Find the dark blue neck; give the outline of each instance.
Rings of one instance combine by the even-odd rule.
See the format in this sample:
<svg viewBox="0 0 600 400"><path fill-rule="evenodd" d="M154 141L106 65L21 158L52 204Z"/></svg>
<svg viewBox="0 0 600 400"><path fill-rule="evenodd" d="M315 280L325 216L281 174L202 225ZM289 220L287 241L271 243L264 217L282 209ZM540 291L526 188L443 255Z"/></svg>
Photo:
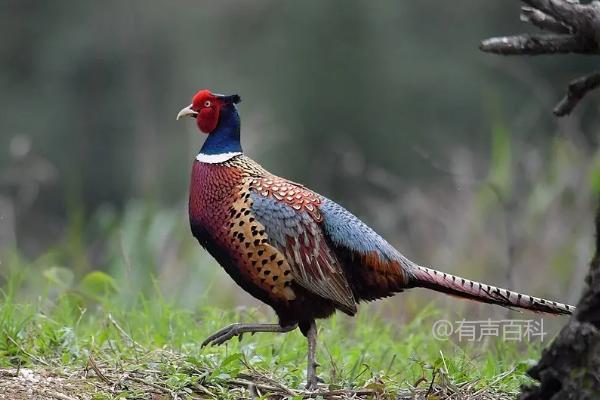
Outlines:
<svg viewBox="0 0 600 400"><path fill-rule="evenodd" d="M220 115L218 124L214 131L209 134L199 153L211 155L232 152L242 152L240 141L240 118L238 112L233 104L229 104L222 107L220 111Z"/></svg>

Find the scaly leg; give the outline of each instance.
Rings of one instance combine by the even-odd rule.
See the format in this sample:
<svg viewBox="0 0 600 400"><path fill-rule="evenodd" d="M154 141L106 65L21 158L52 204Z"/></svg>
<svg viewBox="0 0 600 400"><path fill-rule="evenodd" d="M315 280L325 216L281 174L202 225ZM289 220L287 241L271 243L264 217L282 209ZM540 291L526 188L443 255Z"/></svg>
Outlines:
<svg viewBox="0 0 600 400"><path fill-rule="evenodd" d="M236 336L242 337L243 333L269 332L278 333L285 333L293 330L298 326L295 324L290 326L282 327L278 324L247 324L237 323L225 327L207 338L201 345L201 347L208 345L219 345L227 341Z"/></svg>
<svg viewBox="0 0 600 400"><path fill-rule="evenodd" d="M314 320L312 320L306 333L308 345L307 370L307 381L306 390L313 390L317 389L319 379L316 374L316 369L318 365L316 361L317 332L317 327Z"/></svg>

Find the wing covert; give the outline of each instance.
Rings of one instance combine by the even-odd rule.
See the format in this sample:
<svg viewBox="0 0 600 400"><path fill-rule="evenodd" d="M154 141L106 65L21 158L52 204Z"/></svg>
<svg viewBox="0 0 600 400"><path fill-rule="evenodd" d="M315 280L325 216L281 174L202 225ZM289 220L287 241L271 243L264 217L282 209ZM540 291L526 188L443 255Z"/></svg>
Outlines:
<svg viewBox="0 0 600 400"><path fill-rule="evenodd" d="M330 249L319 222L321 218L319 208L320 198L310 191L283 179L270 176L264 178L256 179L254 187L251 191L252 211L256 218L265 228L270 243L284 254L291 268L294 279L299 285L315 294L332 301L344 312L353 314L357 311L354 296L342 267L334 252Z"/></svg>

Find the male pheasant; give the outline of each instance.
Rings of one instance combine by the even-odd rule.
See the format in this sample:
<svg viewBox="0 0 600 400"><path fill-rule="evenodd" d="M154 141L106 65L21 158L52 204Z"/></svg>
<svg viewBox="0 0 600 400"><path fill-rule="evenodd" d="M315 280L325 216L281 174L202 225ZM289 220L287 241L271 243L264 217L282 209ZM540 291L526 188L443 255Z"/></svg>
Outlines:
<svg viewBox="0 0 600 400"><path fill-rule="evenodd" d="M235 106L241 100L238 95L224 96L202 89L194 96L191 104L180 111L176 119L186 116L195 117L198 128L209 135L193 163L189 199L189 216L192 232L199 242L242 288L274 309L279 319L279 324L233 324L213 334L202 345L219 344L246 332L288 332L298 327L308 340L307 388L314 389L317 384L315 353L317 332L315 319L330 317L337 309L351 316L357 312L357 303L387 297L409 288L422 287L482 302L554 314L572 314L573 306L513 292L420 266L410 261L367 225L341 206L301 185L272 174L243 154L240 142L240 119Z"/></svg>

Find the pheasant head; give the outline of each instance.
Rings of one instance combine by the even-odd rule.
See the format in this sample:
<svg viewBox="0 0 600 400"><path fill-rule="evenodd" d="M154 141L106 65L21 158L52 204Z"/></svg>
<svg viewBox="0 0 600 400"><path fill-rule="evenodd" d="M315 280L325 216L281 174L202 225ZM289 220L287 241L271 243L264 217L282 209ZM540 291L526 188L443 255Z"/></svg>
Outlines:
<svg viewBox="0 0 600 400"><path fill-rule="evenodd" d="M206 134L210 134L217 128L222 108L228 105L239 103L241 100L239 95L229 95L213 94L209 89L199 90L193 97L191 104L183 108L177 115L177 119L187 116L196 118L196 123L199 129Z"/></svg>

